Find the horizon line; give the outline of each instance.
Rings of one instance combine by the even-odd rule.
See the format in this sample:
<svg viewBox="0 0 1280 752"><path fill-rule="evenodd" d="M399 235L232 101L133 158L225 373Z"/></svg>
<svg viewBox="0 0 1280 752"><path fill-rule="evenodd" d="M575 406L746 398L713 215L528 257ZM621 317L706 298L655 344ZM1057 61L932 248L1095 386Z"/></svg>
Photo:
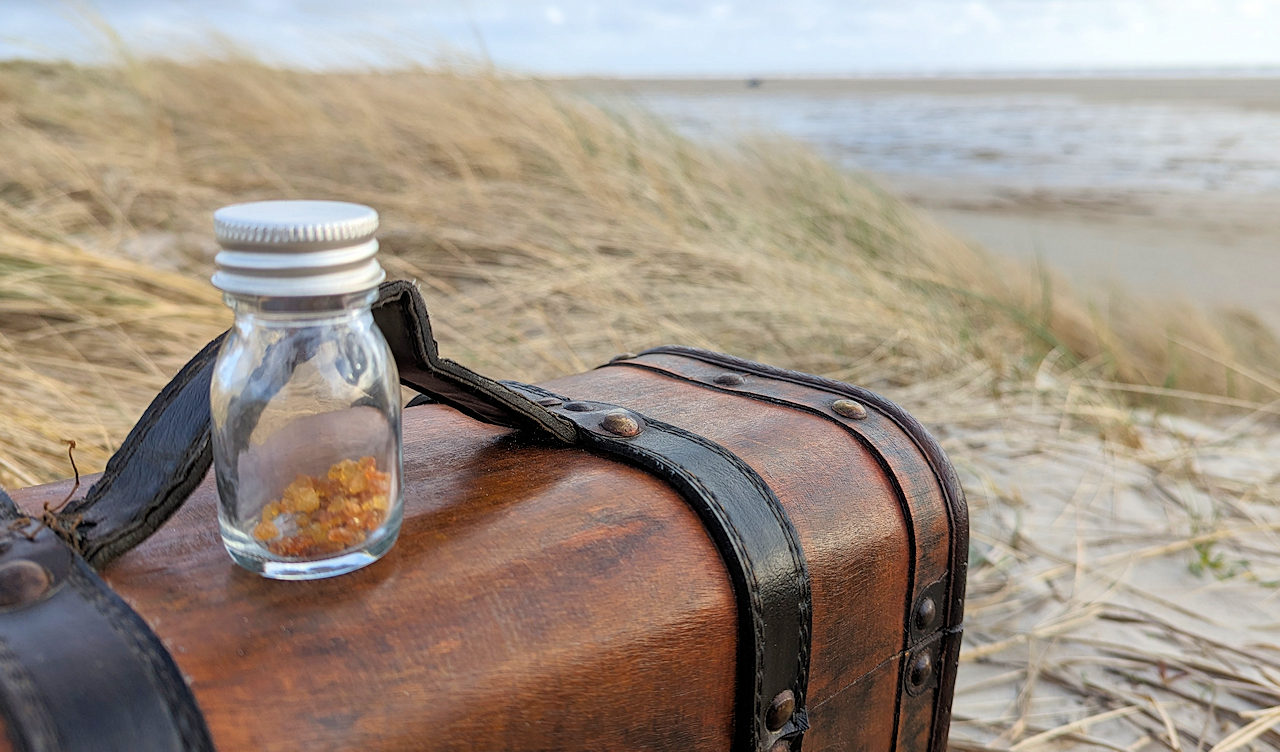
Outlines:
<svg viewBox="0 0 1280 752"><path fill-rule="evenodd" d="M502 74L549 80L724 81L816 81L961 79L1090 78L1280 78L1280 63L1237 65L1188 65L1182 64L1127 66L1071 66L972 68L871 69L852 71L823 71L661 72L546 72L499 65L484 61L475 61L474 66ZM287 64L281 61L256 60L266 67L316 73L348 73L395 72L417 69L472 67L457 60L426 61L384 65L360 64L348 66L312 66ZM0 64L30 63L37 64L62 64L80 67L110 67L120 61L108 60L78 60L67 57L48 57L0 54ZM220 60L216 55L186 59L159 54L142 56L146 59L187 64Z"/></svg>

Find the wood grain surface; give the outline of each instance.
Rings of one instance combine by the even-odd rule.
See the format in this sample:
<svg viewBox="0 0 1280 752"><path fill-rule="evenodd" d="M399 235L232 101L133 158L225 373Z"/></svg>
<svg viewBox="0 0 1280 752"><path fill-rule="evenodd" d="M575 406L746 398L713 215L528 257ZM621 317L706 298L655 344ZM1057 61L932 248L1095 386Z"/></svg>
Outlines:
<svg viewBox="0 0 1280 752"><path fill-rule="evenodd" d="M152 625L188 678L220 750L727 750L732 721L736 617L727 574L696 516L673 491L644 473L582 451L524 439L434 404L405 410L406 517L399 542L383 560L352 575L305 583L268 581L233 566L218 540L214 488L210 477L165 528L103 572L109 583ZM899 673L913 570L938 557L933 551L916 558L898 489L883 461L848 432L822 417L628 368L611 368L561 379L546 386L574 398L614 402L706 435L740 455L769 482L793 520L808 559L813 591L813 648L805 750L892 749L896 744ZM891 466L928 471L922 458L896 435L881 440L896 456ZM15 493L26 509L63 497L64 483ZM938 503L924 475L906 482L923 504Z"/></svg>

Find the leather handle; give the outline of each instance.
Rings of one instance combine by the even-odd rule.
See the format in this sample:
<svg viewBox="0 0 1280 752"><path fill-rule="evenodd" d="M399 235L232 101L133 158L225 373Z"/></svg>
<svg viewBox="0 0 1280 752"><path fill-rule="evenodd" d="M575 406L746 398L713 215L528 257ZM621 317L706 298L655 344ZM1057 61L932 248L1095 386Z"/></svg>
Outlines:
<svg viewBox="0 0 1280 752"><path fill-rule="evenodd" d="M176 511L207 473L211 463L209 386L215 361L225 333L203 348L156 397L108 463L103 474L82 498L71 503L60 513L68 542L95 568L101 568L148 537ZM424 301L415 286L409 281L390 281L381 286L372 312L397 361L402 383L455 408L480 421L542 433L564 443L577 443L579 434L573 424L525 395L439 355Z"/></svg>
<svg viewBox="0 0 1280 752"><path fill-rule="evenodd" d="M194 697L175 662L147 623L51 531L30 521L15 520L0 529L0 568L5 584L5 598L0 610L0 714L14 748L28 752L88 752L111 750L138 752L214 752L213 744ZM10 503L3 511L4 516L14 509Z"/></svg>
<svg viewBox="0 0 1280 752"><path fill-rule="evenodd" d="M439 356L424 302L410 282L384 283L373 312L397 362L402 382L481 421L534 431L641 468L674 486L698 514L725 563L738 605L739 634L737 695L733 750L743 752L766 752L780 746L798 750L808 725L805 706L810 650L811 594L807 568L797 534L781 504L762 477L733 453L697 434L612 405L583 401L573 402L535 387L494 381ZM221 336L190 361L152 403L84 498L67 506L60 524L43 532L63 535L93 567L101 567L143 540L162 525L203 478L211 463L209 386ZM772 720L770 707L790 695L791 713ZM16 512L0 493L0 518Z"/></svg>
<svg viewBox="0 0 1280 752"><path fill-rule="evenodd" d="M809 725L806 704L810 660L812 595L806 559L796 531L783 506L763 477L730 450L692 431L613 404L567 398L533 385L510 383L511 388L525 392L577 426L582 448L646 471L676 489L698 516L721 556L736 598L738 621L737 677L732 752L769 752L780 749L799 750ZM790 693L794 709L785 717L771 719L771 707Z"/></svg>
<svg viewBox="0 0 1280 752"><path fill-rule="evenodd" d="M374 308L375 320L389 344L396 361L402 383L483 422L532 430L549 435L565 443L577 443L578 435L574 424L502 383L479 374L453 361L440 357L431 329L429 317L424 301L414 285L408 281L398 280L381 285L379 301Z"/></svg>

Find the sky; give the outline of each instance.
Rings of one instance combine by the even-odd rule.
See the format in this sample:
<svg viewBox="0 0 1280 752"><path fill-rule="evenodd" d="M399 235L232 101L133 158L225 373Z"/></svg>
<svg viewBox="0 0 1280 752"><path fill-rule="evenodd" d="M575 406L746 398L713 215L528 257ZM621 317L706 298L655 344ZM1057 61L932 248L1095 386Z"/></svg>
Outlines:
<svg viewBox="0 0 1280 752"><path fill-rule="evenodd" d="M229 44L272 62L314 68L364 67L443 58L490 61L506 69L546 75L722 75L735 76L1095 70L1157 68L1251 68L1280 66L1280 0L689 0L635 0L614 3L585 0L229 0L96 0L0 0L0 58L25 57L97 60L111 55L107 37L91 18L106 22L133 53L191 54Z"/></svg>

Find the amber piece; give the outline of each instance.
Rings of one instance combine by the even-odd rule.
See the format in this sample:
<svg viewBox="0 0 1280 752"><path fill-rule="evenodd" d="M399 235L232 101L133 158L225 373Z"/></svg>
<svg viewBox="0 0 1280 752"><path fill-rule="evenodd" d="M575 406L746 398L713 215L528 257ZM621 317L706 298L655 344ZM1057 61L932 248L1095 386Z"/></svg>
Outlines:
<svg viewBox="0 0 1280 752"><path fill-rule="evenodd" d="M281 498L264 506L260 520L252 534L276 555L290 557L312 557L336 553L359 544L384 521L389 504L390 473L378 470L374 457L366 456L356 460L346 459L332 465L323 477L297 476L281 494Z"/></svg>

